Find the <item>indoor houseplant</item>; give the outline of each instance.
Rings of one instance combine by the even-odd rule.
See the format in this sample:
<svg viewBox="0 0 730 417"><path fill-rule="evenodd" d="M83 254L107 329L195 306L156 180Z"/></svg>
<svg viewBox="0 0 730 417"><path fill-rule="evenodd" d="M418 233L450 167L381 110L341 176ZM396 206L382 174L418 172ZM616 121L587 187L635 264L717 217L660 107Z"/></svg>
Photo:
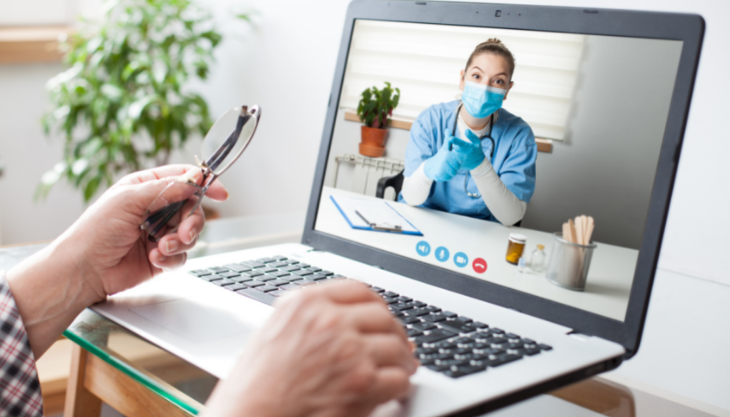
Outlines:
<svg viewBox="0 0 730 417"><path fill-rule="evenodd" d="M54 109L44 117L43 124L47 133L58 126L65 139L63 160L43 176L36 195L44 197L54 184L63 178L82 191L85 202L90 200L102 185L110 186L119 175L149 166L167 163L173 150L181 148L191 136L205 135L211 124L208 105L201 96L188 90L187 83L191 78L207 79L214 52L222 37L215 29L211 15L189 0L122 0L108 3L108 10L99 22L84 22L83 28L62 44L69 69L50 80L47 86Z"/></svg>
<svg viewBox="0 0 730 417"><path fill-rule="evenodd" d="M400 91L398 88L392 89L390 82L385 82L386 86L381 90L374 86L363 91L360 100L358 104L357 113L363 125L361 128L361 133L360 154L371 157L382 157L385 151L384 145L387 134L387 129L393 110L397 107L400 96Z"/></svg>

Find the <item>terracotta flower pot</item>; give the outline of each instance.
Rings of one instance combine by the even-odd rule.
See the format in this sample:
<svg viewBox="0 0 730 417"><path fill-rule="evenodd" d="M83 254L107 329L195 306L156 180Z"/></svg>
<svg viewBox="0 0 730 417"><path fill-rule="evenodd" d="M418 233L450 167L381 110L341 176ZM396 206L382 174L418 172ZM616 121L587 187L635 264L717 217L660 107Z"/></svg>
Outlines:
<svg viewBox="0 0 730 417"><path fill-rule="evenodd" d="M388 133L388 129L371 128L363 125L361 128L361 143L366 145L379 147L383 147Z"/></svg>
<svg viewBox="0 0 730 417"><path fill-rule="evenodd" d="M385 152L385 147L373 146L361 143L359 145L359 151L361 155L371 157L382 157Z"/></svg>

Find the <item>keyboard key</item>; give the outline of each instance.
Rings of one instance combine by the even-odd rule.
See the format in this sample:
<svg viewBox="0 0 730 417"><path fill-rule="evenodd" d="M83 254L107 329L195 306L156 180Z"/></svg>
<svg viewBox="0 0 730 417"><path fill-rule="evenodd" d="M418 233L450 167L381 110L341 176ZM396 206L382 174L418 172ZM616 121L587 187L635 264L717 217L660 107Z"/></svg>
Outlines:
<svg viewBox="0 0 730 417"><path fill-rule="evenodd" d="M322 269L317 267L316 267L311 266L307 269L315 273L321 271L322 271Z"/></svg>
<svg viewBox="0 0 730 417"><path fill-rule="evenodd" d="M245 284L249 287L256 288L254 287L264 286L265 284L264 282L256 280L253 280Z"/></svg>
<svg viewBox="0 0 730 417"><path fill-rule="evenodd" d="M271 263L267 264L268 266L278 268L284 267L288 266L288 262L273 262L275 263Z"/></svg>
<svg viewBox="0 0 730 417"><path fill-rule="evenodd" d="M239 276L241 275L237 272L231 271L227 271L223 272L219 272L218 275L220 275L226 278L230 278Z"/></svg>
<svg viewBox="0 0 730 417"><path fill-rule="evenodd" d="M446 320L446 317L445 317L440 314L433 314L432 312L432 314L421 316L421 319L434 323L444 321Z"/></svg>
<svg viewBox="0 0 730 417"><path fill-rule="evenodd" d="M290 284L289 281L278 279L270 281L269 282L268 280L267 285L275 286L279 287L278 286L286 285Z"/></svg>
<svg viewBox="0 0 730 417"><path fill-rule="evenodd" d="M317 281L323 280L328 278L326 277L328 276L320 274L316 273L318 274L314 274L307 277L307 279Z"/></svg>
<svg viewBox="0 0 730 417"><path fill-rule="evenodd" d="M251 288L246 289L242 289L235 292L238 294L240 294L269 305L272 305L277 298L268 294Z"/></svg>
<svg viewBox="0 0 730 417"><path fill-rule="evenodd" d="M322 270L319 271L319 273L326 276L330 276L334 275L334 273L330 271Z"/></svg>
<svg viewBox="0 0 730 417"><path fill-rule="evenodd" d="M276 262L278 261L275 258L271 257L269 258L265 258L257 259L257 263L258 262L266 264Z"/></svg>
<svg viewBox="0 0 730 417"><path fill-rule="evenodd" d="M254 279L246 276L239 276L237 277L232 277L231 280L232 280L239 283L248 282Z"/></svg>
<svg viewBox="0 0 730 417"><path fill-rule="evenodd" d="M267 274L275 277L279 277L291 275L287 272L283 271L273 271L275 272L270 272Z"/></svg>
<svg viewBox="0 0 730 417"><path fill-rule="evenodd" d="M486 365L474 365L468 364L470 365L465 365L454 367L453 366L449 369L444 371L443 374L452 378L457 378L479 372L486 371Z"/></svg>
<svg viewBox="0 0 730 417"><path fill-rule="evenodd" d="M407 297L403 296L400 296L399 298L399 302L404 303L408 303L412 301L412 298Z"/></svg>
<svg viewBox="0 0 730 417"><path fill-rule="evenodd" d="M274 286L266 285L262 285L264 286L258 286L254 288L259 291L266 292L274 291L278 290L278 288Z"/></svg>
<svg viewBox="0 0 730 417"><path fill-rule="evenodd" d="M379 287L371 287L372 290L377 293L381 293L385 292L385 290Z"/></svg>
<svg viewBox="0 0 730 417"><path fill-rule="evenodd" d="M279 289L280 290L290 290L300 288L300 286L295 284L290 283L290 284L280 286Z"/></svg>
<svg viewBox="0 0 730 417"><path fill-rule="evenodd" d="M476 330L467 325L469 324L464 324L457 321L448 320L446 321L442 321L438 322L439 326L447 330L459 333L468 333L473 332Z"/></svg>
<svg viewBox="0 0 730 417"><path fill-rule="evenodd" d="M397 297L395 298L399 297L399 294L391 291L385 291L382 295L385 297L390 297L388 298Z"/></svg>
<svg viewBox="0 0 730 417"><path fill-rule="evenodd" d="M425 308L428 308L431 312L436 313L441 311L441 309L440 308L433 306L429 306Z"/></svg>
<svg viewBox="0 0 730 417"><path fill-rule="evenodd" d="M398 321L399 321L403 324L412 324L419 323L420 321L418 318L414 317L403 316L401 317L397 317Z"/></svg>
<svg viewBox="0 0 730 417"><path fill-rule="evenodd" d="M548 351L552 350L552 347L548 345L544 344L539 344L538 346L541 350Z"/></svg>
<svg viewBox="0 0 730 417"><path fill-rule="evenodd" d="M410 309L403 312L410 316L423 316L431 313L426 309L420 308L422 309L417 308L413 308L415 309Z"/></svg>
<svg viewBox="0 0 730 417"><path fill-rule="evenodd" d="M398 301L399 300L395 297L384 297L384 300L386 304L396 304Z"/></svg>
<svg viewBox="0 0 730 417"><path fill-rule="evenodd" d="M265 264L260 262L252 261L246 261L248 262L243 262L240 264L246 265L250 267L255 268L265 267Z"/></svg>
<svg viewBox="0 0 730 417"><path fill-rule="evenodd" d="M498 355L492 359L492 356L487 362L487 364L492 367L496 367L511 362L518 360L522 358L522 356L513 354L506 353Z"/></svg>
<svg viewBox="0 0 730 417"><path fill-rule="evenodd" d="M236 284L236 282L232 280L226 279L222 279L224 280L214 281L213 283L219 286L225 286L232 285Z"/></svg>
<svg viewBox="0 0 730 417"><path fill-rule="evenodd" d="M288 259L287 257L280 255L276 255L272 257L272 258L278 261L283 261Z"/></svg>
<svg viewBox="0 0 730 417"><path fill-rule="evenodd" d="M303 279L303 277L295 275L287 275L287 276L280 278L291 282L294 282L299 281Z"/></svg>
<svg viewBox="0 0 730 417"><path fill-rule="evenodd" d="M206 276L207 275L211 275L213 272L206 269L202 269L198 270L194 270L188 271L188 273L198 277Z"/></svg>
<svg viewBox="0 0 730 417"><path fill-rule="evenodd" d="M208 275L200 277L202 279L209 282L225 279L223 278L225 277L215 274L211 275Z"/></svg>
<svg viewBox="0 0 730 417"><path fill-rule="evenodd" d="M451 319L452 318L456 317L458 316L454 313L449 311L443 311L441 314L447 318ZM469 320L471 321L470 318Z"/></svg>
<svg viewBox="0 0 730 417"><path fill-rule="evenodd" d="M248 266L240 264L228 264L223 266L229 269L229 270L234 271L239 273L243 272L247 272L251 270L252 268Z"/></svg>
<svg viewBox="0 0 730 417"><path fill-rule="evenodd" d="M426 307L427 306L426 303L419 301L414 301L414 303L415 307L420 308Z"/></svg>
<svg viewBox="0 0 730 417"><path fill-rule="evenodd" d="M261 275L256 277L255 279L259 281L265 282L277 279L276 277L266 274L265 275Z"/></svg>
<svg viewBox="0 0 730 417"><path fill-rule="evenodd" d="M290 272L296 271L300 269L300 267L295 265L293 266L289 266L281 268L280 269L280 270Z"/></svg>
<svg viewBox="0 0 730 417"><path fill-rule="evenodd" d="M413 328L412 329L408 329L406 332L408 337L415 337L423 335L423 332L417 329Z"/></svg>
<svg viewBox="0 0 730 417"><path fill-rule="evenodd" d="M418 321L420 322L415 322L409 325L413 328L416 329L423 331L424 330L436 329L436 325L426 322L422 322Z"/></svg>
<svg viewBox="0 0 730 417"><path fill-rule="evenodd" d="M297 271L296 275L303 276L308 276L314 274L314 272L304 269L305 270L301 270Z"/></svg>
<svg viewBox="0 0 730 417"><path fill-rule="evenodd" d="M403 310L408 310L414 308L413 304L409 303L392 303L394 304L390 304L389 308L400 311Z"/></svg>
<svg viewBox="0 0 730 417"><path fill-rule="evenodd" d="M255 271L255 270L253 271L245 272L240 275L244 276L251 277L251 278L263 275L263 272Z"/></svg>
<svg viewBox="0 0 730 417"><path fill-rule="evenodd" d="M267 266L268 267L256 268L256 271L264 273L268 273L278 271L276 268L272 268Z"/></svg>
<svg viewBox="0 0 730 417"><path fill-rule="evenodd" d="M240 283L236 283L236 284L225 286L224 288L230 291L236 291L242 289L248 288L248 286L244 284Z"/></svg>
<svg viewBox="0 0 730 417"><path fill-rule="evenodd" d="M211 267L207 269L215 273L228 271L228 269L223 267Z"/></svg>
<svg viewBox="0 0 730 417"><path fill-rule="evenodd" d="M441 329L436 329L432 330L429 330L427 334L416 338L416 343L418 344L427 343L431 343L450 338L456 336L457 334Z"/></svg>
<svg viewBox="0 0 730 417"><path fill-rule="evenodd" d="M310 267L310 265L308 264L301 263L299 264L300 268L305 269Z"/></svg>
<svg viewBox="0 0 730 417"><path fill-rule="evenodd" d="M523 348L524 353L529 356L532 356L536 354L538 354L542 351L538 348L525 348L524 350Z"/></svg>

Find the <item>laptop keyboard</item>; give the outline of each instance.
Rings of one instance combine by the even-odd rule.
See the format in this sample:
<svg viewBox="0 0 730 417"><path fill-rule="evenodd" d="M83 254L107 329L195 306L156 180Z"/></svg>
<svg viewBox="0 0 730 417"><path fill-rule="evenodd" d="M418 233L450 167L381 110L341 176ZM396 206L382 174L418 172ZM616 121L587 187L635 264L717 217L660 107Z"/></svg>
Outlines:
<svg viewBox="0 0 730 417"><path fill-rule="evenodd" d="M416 346L415 355L423 365L432 370L454 378L485 371L490 367L497 367L551 350L552 347L488 325L440 308L379 287L368 286L382 297L395 317L404 327L410 339ZM346 277L282 256L265 258L203 269L188 271L193 275L212 284L271 305L279 297L290 290Z"/></svg>

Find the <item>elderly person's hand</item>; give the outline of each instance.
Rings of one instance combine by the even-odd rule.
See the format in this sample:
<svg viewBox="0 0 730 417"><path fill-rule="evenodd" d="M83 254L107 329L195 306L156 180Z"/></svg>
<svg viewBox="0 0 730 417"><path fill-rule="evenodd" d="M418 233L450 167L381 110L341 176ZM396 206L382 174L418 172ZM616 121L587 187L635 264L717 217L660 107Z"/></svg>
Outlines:
<svg viewBox="0 0 730 417"><path fill-rule="evenodd" d="M171 181L186 178L200 179L200 169L191 165L171 165L139 172L126 176L108 190L65 232L47 247L9 271L7 279L23 319L34 354L37 358L54 342L80 311L94 303L104 300L106 296L134 286L154 276L164 268L174 268L182 265L186 259L185 251L191 248L204 223L204 217L201 208L183 222L176 233L166 236L158 242L151 242L144 239L139 227L146 209ZM206 196L214 200L225 200L229 194L217 180L209 188Z"/></svg>
<svg viewBox="0 0 730 417"><path fill-rule="evenodd" d="M403 329L394 319L381 299L361 283L345 281L312 286L287 295L277 301L276 310L268 322L250 341L231 375L217 386L209 401L206 416L226 417L243 416L271 417L368 416L378 404L406 395L409 388L409 376L416 371L418 364L411 354L411 347Z"/></svg>

